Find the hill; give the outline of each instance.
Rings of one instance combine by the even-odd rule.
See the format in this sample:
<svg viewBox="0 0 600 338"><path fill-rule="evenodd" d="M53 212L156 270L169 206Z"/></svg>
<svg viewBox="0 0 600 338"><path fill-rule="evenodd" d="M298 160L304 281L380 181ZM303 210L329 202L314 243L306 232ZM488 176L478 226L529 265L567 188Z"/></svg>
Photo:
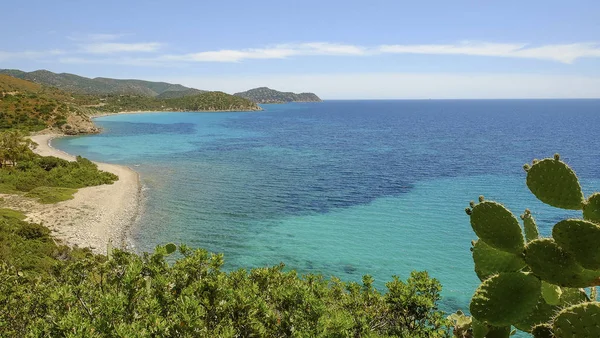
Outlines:
<svg viewBox="0 0 600 338"><path fill-rule="evenodd" d="M105 78L100 77L96 78L89 78L67 73L55 73L45 70L39 70L31 72L26 72L18 70L6 69L0 69L0 74L9 75L21 79L37 83L42 85L54 87L69 92L82 94L99 95L124 94L133 95L140 95L154 97L167 93L181 92L190 95L194 95L202 91L177 84L173 84L164 82L155 82L139 80L128 80Z"/></svg>
<svg viewBox="0 0 600 338"><path fill-rule="evenodd" d="M94 99L72 95L55 88L46 87L38 84L5 75L0 75L0 131L14 128L29 131L37 131L47 128L56 128L67 134L90 133L99 131L93 125L88 116L92 111L82 105L92 103Z"/></svg>
<svg viewBox="0 0 600 338"><path fill-rule="evenodd" d="M114 113L125 111L256 111L261 109L257 104L249 100L221 92L206 92L193 89L182 90L182 96L177 85L134 80L130 83L146 84L150 82L151 90L166 90L161 95L154 97L143 95L118 94L108 95L92 95L67 92L63 90L0 74L0 130L13 129L19 129L29 131L38 131L49 128L68 134L95 133L99 131L91 121L90 116L106 112ZM111 86L111 79L104 79L107 86ZM17 70L11 74L19 74ZM42 72L37 72L43 75L48 73Z"/></svg>
<svg viewBox="0 0 600 338"><path fill-rule="evenodd" d="M98 111L105 112L144 111L246 111L257 111L262 109L255 103L246 99L221 92L201 92L200 94L162 99L158 97L154 97L127 95L112 96L106 98L102 98L102 104L95 107Z"/></svg>
<svg viewBox="0 0 600 338"><path fill-rule="evenodd" d="M235 93L234 95L248 99L257 103L265 104L272 103L302 102L319 102L323 101L314 93L300 93L298 94L290 92L282 92L265 87L259 87L243 92Z"/></svg>

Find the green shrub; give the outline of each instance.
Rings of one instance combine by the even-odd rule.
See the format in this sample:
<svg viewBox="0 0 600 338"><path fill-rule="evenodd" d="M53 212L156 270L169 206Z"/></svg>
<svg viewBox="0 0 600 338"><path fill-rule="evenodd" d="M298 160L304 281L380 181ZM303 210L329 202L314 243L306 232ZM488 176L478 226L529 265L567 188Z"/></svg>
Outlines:
<svg viewBox="0 0 600 338"><path fill-rule="evenodd" d="M56 187L37 187L25 194L25 197L37 198L40 203L47 204L51 204L75 198L73 196L77 191L77 189Z"/></svg>

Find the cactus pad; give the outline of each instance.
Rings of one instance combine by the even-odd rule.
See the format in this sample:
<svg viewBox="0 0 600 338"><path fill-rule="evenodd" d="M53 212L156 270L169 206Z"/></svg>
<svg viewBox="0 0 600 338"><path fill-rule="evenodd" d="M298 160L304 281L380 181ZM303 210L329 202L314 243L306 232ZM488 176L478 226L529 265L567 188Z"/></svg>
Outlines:
<svg viewBox="0 0 600 338"><path fill-rule="evenodd" d="M495 274L502 272L515 272L525 267L526 265L523 259L515 254L495 249L487 244L483 241L479 240L475 244L473 248L473 258L475 265L475 271L477 275L482 281Z"/></svg>
<svg viewBox="0 0 600 338"><path fill-rule="evenodd" d="M165 245L165 247L167 254L171 254L175 252L177 249L176 245L172 243L169 243Z"/></svg>
<svg viewBox="0 0 600 338"><path fill-rule="evenodd" d="M544 300L547 304L554 305L558 305L561 303L562 289L558 286L544 282L542 282L542 289L541 287L542 296Z"/></svg>
<svg viewBox="0 0 600 338"><path fill-rule="evenodd" d="M560 299L560 305L564 307L565 306L569 306L585 302L590 300L584 289L576 288L562 288L562 293Z"/></svg>
<svg viewBox="0 0 600 338"><path fill-rule="evenodd" d="M488 325L483 322L479 321L475 318L473 318L472 321L471 325L473 336L473 338L485 338L489 331Z"/></svg>
<svg viewBox="0 0 600 338"><path fill-rule="evenodd" d="M507 326L503 327L490 327L488 332L485 336L485 338L506 338L510 337L511 333L511 328L510 326Z"/></svg>
<svg viewBox="0 0 600 338"><path fill-rule="evenodd" d="M512 213L502 205L495 202L485 201L476 205L472 210L470 217L472 227L477 236L487 244L497 249L508 252L518 254L522 252L524 244L522 232L520 227L518 221Z"/></svg>
<svg viewBox="0 0 600 338"><path fill-rule="evenodd" d="M496 275L484 281L477 289L470 303L470 310L473 316L480 320L484 321L491 325L502 327L525 319L535 308L541 295L541 283L539 279L531 274L527 274L519 272L510 272Z"/></svg>
<svg viewBox="0 0 600 338"><path fill-rule="evenodd" d="M549 158L539 161L532 165L527 172L527 185L532 193L540 200L545 203L558 208L578 210L582 209L583 201L583 196L579 182L573 170L556 156L554 159Z"/></svg>
<svg viewBox="0 0 600 338"><path fill-rule="evenodd" d="M597 223L600 223L600 193L594 193L588 198L583 207L583 216L586 220Z"/></svg>
<svg viewBox="0 0 600 338"><path fill-rule="evenodd" d="M582 220L572 219L568 219L560 222L555 225L552 232L552 236L558 245L574 257L577 262L584 268L593 270L600 269L600 226L594 223Z"/></svg>
<svg viewBox="0 0 600 338"><path fill-rule="evenodd" d="M551 326L546 324L539 324L541 325L536 325L532 330L531 332L534 338L554 338L554 337Z"/></svg>
<svg viewBox="0 0 600 338"><path fill-rule="evenodd" d="M595 338L600 337L600 303L596 302L586 303L576 305L563 309L556 317L553 324L554 334L557 338Z"/></svg>
<svg viewBox="0 0 600 338"><path fill-rule="evenodd" d="M523 221L526 241L529 242L538 238L539 236L539 232L535 220L528 209L526 209L524 213L520 216Z"/></svg>
<svg viewBox="0 0 600 338"><path fill-rule="evenodd" d="M585 270L582 266L578 264L574 258L556 244L552 239L545 238L535 240L529 243L525 249L525 261L533 273L545 281L556 285L568 287L586 287L592 285L597 282L600 275L600 271Z"/></svg>
<svg viewBox="0 0 600 338"><path fill-rule="evenodd" d="M514 323L514 325L517 329L528 332L531 332L534 326L545 323L550 322L551 320L560 308L557 306L550 305L546 303L543 297L540 297L536 306L532 312L524 319L517 323Z"/></svg>

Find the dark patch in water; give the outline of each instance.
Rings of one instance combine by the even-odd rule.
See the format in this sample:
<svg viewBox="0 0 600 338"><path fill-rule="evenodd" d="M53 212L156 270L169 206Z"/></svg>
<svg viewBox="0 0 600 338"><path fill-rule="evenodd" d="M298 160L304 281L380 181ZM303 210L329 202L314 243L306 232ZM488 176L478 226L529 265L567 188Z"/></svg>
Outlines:
<svg viewBox="0 0 600 338"><path fill-rule="evenodd" d="M192 123L179 123L167 124L145 123L119 122L99 122L98 124L104 128L107 131L97 136L98 137L112 137L115 135L127 135L132 136L136 135L173 134L195 134L195 125Z"/></svg>

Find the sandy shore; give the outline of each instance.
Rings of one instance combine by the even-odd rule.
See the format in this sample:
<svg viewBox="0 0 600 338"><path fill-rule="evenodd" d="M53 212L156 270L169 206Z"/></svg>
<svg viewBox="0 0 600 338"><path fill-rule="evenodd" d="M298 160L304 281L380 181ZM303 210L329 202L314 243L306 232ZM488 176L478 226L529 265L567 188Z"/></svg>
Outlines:
<svg viewBox="0 0 600 338"><path fill-rule="evenodd" d="M82 188L74 195L74 199L49 205L36 204L28 206L28 221L42 223L53 231L53 235L58 239L70 245L76 245L80 247L91 247L94 252L102 253L106 252L107 242L111 240L115 247L125 247L127 233L140 211L141 188L138 173L125 166L103 163L96 163L99 169L118 175L119 180L110 185ZM50 140L63 135L50 134L33 136L30 138L38 144L35 152L43 156L53 156L72 161L75 157L50 146Z"/></svg>

